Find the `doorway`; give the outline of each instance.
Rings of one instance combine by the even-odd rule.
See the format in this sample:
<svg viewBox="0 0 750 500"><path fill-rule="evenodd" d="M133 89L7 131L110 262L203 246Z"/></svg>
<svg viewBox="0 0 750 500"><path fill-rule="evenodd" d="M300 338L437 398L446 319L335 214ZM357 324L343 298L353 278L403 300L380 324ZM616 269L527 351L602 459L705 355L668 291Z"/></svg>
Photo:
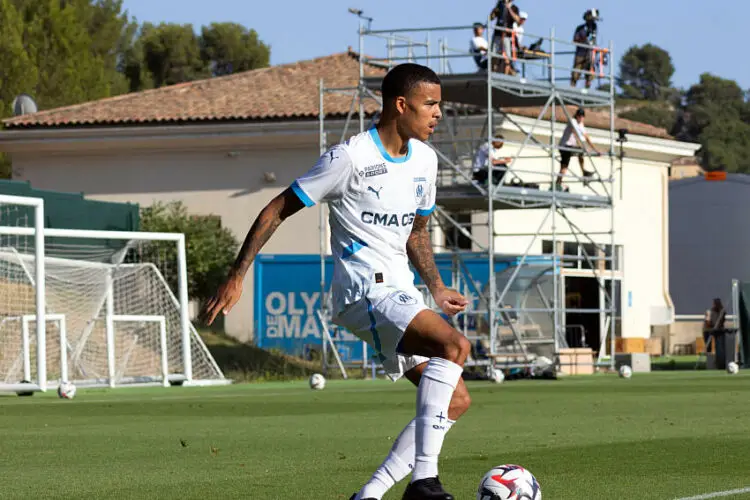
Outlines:
<svg viewBox="0 0 750 500"><path fill-rule="evenodd" d="M597 351L599 347L601 324L601 313L593 311L600 309L600 288L596 277L565 276L565 333L568 346L572 348L589 347ZM591 312L582 312L577 310L591 310Z"/></svg>

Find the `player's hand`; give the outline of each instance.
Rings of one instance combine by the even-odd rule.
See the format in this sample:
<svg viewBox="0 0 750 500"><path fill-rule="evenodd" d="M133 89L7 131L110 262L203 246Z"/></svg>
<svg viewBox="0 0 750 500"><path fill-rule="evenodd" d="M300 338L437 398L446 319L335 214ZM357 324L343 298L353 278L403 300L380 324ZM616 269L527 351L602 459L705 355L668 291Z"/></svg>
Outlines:
<svg viewBox="0 0 750 500"><path fill-rule="evenodd" d="M207 325L211 325L220 312L226 314L230 312L241 296L243 288L243 280L241 276L236 274L230 274L226 281L220 286L216 293L207 303L201 316L202 322Z"/></svg>
<svg viewBox="0 0 750 500"><path fill-rule="evenodd" d="M456 290L448 288L443 288L437 291L436 291L433 297L443 312L451 316L452 316L464 310L468 304L468 300Z"/></svg>

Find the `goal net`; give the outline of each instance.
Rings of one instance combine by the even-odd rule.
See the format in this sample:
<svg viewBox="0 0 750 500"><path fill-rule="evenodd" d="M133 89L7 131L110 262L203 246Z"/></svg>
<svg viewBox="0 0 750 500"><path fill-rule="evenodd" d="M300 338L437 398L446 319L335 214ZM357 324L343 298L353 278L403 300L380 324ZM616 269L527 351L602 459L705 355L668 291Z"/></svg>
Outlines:
<svg viewBox="0 0 750 500"><path fill-rule="evenodd" d="M189 320L184 236L180 234L95 231L64 229L41 229L36 225L37 217L43 217L43 206L38 199L0 196L0 389L14 389L22 382L42 391L64 379L83 386L139 384L168 384L176 382L191 384L226 383L224 376Z"/></svg>

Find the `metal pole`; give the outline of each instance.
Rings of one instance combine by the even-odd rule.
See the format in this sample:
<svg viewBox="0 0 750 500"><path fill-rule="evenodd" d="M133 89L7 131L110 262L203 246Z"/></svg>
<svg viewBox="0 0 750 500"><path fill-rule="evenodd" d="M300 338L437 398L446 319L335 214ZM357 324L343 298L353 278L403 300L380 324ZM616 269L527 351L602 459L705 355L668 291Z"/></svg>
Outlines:
<svg viewBox="0 0 750 500"><path fill-rule="evenodd" d="M560 281L559 277L561 270L560 263L558 259L557 232L556 224L557 206L557 183L558 179L556 170L555 157L555 139L556 103L555 64L555 31L553 26L550 31L550 63L549 74L551 89L554 97L551 102L550 133L550 159L552 186L551 229L552 238L553 278L553 332L555 355L558 356L560 347L558 339L560 332ZM562 188L562 179L560 178L560 185Z"/></svg>
<svg viewBox="0 0 750 500"><path fill-rule="evenodd" d="M36 259L35 263L36 285L35 293L36 305L37 360L37 382L42 392L46 391L47 387L46 352L46 315L45 245L44 212L44 202L41 198L35 208L35 226L34 230L35 240L35 253Z"/></svg>
<svg viewBox="0 0 750 500"><path fill-rule="evenodd" d="M191 382L193 378L192 367L191 336L188 303L188 284L187 277L186 244L184 234L180 234L180 237L177 242L178 250L179 289L180 315L180 319L182 338L182 346L184 373L187 382Z"/></svg>
<svg viewBox="0 0 750 500"><path fill-rule="evenodd" d="M739 288L740 284L739 280L735 279L732 282L732 303L733 325L737 332L737 339L736 344L739 348L739 361L744 367L746 362L745 357L745 348L743 340L742 330L740 318L741 311L740 310L740 300L739 298L740 292Z"/></svg>
<svg viewBox="0 0 750 500"><path fill-rule="evenodd" d="M622 300L615 295L615 281L614 277L615 267L618 263L615 238L615 207L614 184L615 180L614 171L615 167L614 154L615 105L614 65L613 46L612 40L609 44L610 65L609 63L610 85L610 177L611 187L610 191L611 195L610 213L611 231L611 251L614 258L611 262L610 267L610 312L611 318L610 325L610 367L613 371L616 367L615 358L615 343L616 327L615 322L617 309L616 300ZM622 142L621 148L625 145Z"/></svg>
<svg viewBox="0 0 750 500"><path fill-rule="evenodd" d="M106 282L106 315L105 320L106 344L108 367L108 382L110 388L114 388L116 383L115 380L116 367L115 346L114 323L114 292L113 288L114 284L113 271L109 270L107 275Z"/></svg>
<svg viewBox="0 0 750 500"><path fill-rule="evenodd" d="M360 17L359 26L359 69L358 92L359 116L359 129L360 133L364 131L364 110L362 101L363 99L363 93L364 65L363 59L364 57L363 50L364 52L364 32L363 21Z"/></svg>
<svg viewBox="0 0 750 500"><path fill-rule="evenodd" d="M326 231L325 222L324 203L320 203L318 207L319 223L319 231L320 271L320 309L322 313L320 317L322 322L327 320L327 304L325 300L325 256L326 252L325 243L325 235ZM321 156L325 153L327 146L327 138L325 133L324 122L325 117L324 108L324 83L322 77L319 81L319 153ZM323 375L327 375L327 346L325 336L322 340L323 355L321 359ZM321 325L324 330L326 326L325 323Z"/></svg>
<svg viewBox="0 0 750 500"><path fill-rule="evenodd" d="M425 44L426 50L426 62L425 64L428 68L430 65L430 32L428 31L426 35L426 40Z"/></svg>
<svg viewBox="0 0 750 500"><path fill-rule="evenodd" d="M489 294L489 298L487 302L490 339L490 353L494 355L496 351L495 299L496 289L494 266L495 243L494 238L494 217L493 202L494 190L492 186L493 178L492 164L491 160L492 156L490 153L488 161L488 181L489 185L488 192L488 250L489 254L488 258ZM490 32L494 30L489 29L491 20L488 15L487 20L488 51L487 62L487 135L488 147L492 147L493 131L493 107L492 92L493 88L492 77L492 50Z"/></svg>
<svg viewBox="0 0 750 500"><path fill-rule="evenodd" d="M63 315L58 318L58 320L60 339L61 356L60 363L61 381L68 381L69 379L67 354L68 352L66 317Z"/></svg>

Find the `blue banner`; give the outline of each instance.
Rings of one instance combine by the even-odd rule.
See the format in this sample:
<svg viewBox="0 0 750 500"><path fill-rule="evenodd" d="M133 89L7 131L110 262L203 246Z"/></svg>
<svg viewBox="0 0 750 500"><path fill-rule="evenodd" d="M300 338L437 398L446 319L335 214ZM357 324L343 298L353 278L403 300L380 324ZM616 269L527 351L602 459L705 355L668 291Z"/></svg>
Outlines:
<svg viewBox="0 0 750 500"><path fill-rule="evenodd" d="M278 349L289 354L304 357L310 349L320 349L322 342L322 328L317 313L321 306L321 263L319 254L299 255L259 255L255 261L254 309L256 340L257 345L265 349ZM461 266L456 266L463 282L473 281L473 286L467 286L473 308L479 308L477 297L487 284L489 272L487 255L464 255ZM364 353L371 357L374 352L363 353L363 341L344 329L330 323L328 327L344 363L362 362ZM453 281L453 256L438 254L435 259L444 282L450 285ZM498 257L495 263L495 272L500 273L518 264L519 257ZM329 293L333 267L332 261L329 256L325 261L325 294ZM420 285L421 281L415 272L415 284ZM537 260L540 258L528 257L527 262ZM467 316L473 324L474 316Z"/></svg>

